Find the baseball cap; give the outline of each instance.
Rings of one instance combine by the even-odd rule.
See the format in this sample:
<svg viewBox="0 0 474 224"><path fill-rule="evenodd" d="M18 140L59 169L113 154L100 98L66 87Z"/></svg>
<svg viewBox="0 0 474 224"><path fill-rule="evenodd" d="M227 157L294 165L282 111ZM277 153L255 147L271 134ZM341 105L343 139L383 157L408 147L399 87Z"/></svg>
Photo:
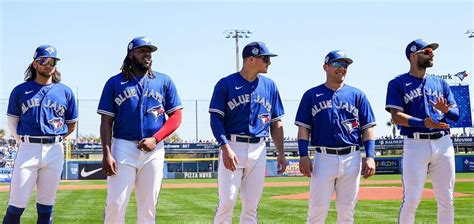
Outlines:
<svg viewBox="0 0 474 224"><path fill-rule="evenodd" d="M328 53L325 58L325 64L327 64L332 63L332 62L337 60L341 61L345 61L346 63L351 64L353 63L353 60L346 55L343 51L339 50L333 50Z"/></svg>
<svg viewBox="0 0 474 224"><path fill-rule="evenodd" d="M157 47L151 43L150 39L142 36L143 37L137 37L132 40L128 45L128 51L126 52L129 52L134 49L137 48L146 46L151 48L153 52L157 50Z"/></svg>
<svg viewBox="0 0 474 224"><path fill-rule="evenodd" d="M58 60L60 60L57 56L57 52L56 48L50 45L42 45L38 47L37 47L34 53L33 58L33 59L42 58L54 58Z"/></svg>
<svg viewBox="0 0 474 224"><path fill-rule="evenodd" d="M272 57L279 56L276 54L270 53L268 49L263 42L251 42L245 46L242 52L242 58L245 58L253 56L268 56Z"/></svg>
<svg viewBox="0 0 474 224"><path fill-rule="evenodd" d="M430 48L434 50L435 50L438 48L439 44L437 43L429 43L422 39L416 39L408 44L406 48L406 57L409 59L411 53L418 52L416 51L422 50L426 48Z"/></svg>

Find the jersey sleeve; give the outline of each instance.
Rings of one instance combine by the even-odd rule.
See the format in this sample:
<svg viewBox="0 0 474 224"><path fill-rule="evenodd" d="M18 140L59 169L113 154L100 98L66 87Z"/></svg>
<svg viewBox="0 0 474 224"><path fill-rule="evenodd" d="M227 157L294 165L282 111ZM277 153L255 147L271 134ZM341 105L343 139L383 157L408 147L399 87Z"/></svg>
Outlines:
<svg viewBox="0 0 474 224"><path fill-rule="evenodd" d="M73 123L77 122L78 118L77 104L75 96L71 89L70 91L69 89L68 94L69 95L67 98L69 102L68 101L68 106L65 115L65 122L68 123Z"/></svg>
<svg viewBox="0 0 474 224"><path fill-rule="evenodd" d="M99 103L97 113L103 115L101 114L107 115L113 117L115 117L116 113L116 108L114 105L114 96L115 90L114 85L113 78L112 78L108 80L104 86L101 97Z"/></svg>
<svg viewBox="0 0 474 224"><path fill-rule="evenodd" d="M367 128L372 127L376 125L375 117L372 109L368 99L365 94L361 93L360 98L358 115L361 128L361 130L363 130Z"/></svg>
<svg viewBox="0 0 474 224"><path fill-rule="evenodd" d="M175 111L183 108L177 89L174 83L169 77L166 86L166 105L164 105L165 110L167 114L169 114Z"/></svg>
<svg viewBox="0 0 474 224"><path fill-rule="evenodd" d="M312 117L311 106L312 102L311 93L310 91L307 91L303 96L300 102L297 112L294 125L300 126L306 128L310 130L312 129Z"/></svg>
<svg viewBox="0 0 474 224"><path fill-rule="evenodd" d="M387 89L386 101L386 105L385 108L387 112L390 112L390 109L397 109L401 111L404 111L404 100L403 93L396 79L394 79L389 82Z"/></svg>
<svg viewBox="0 0 474 224"><path fill-rule="evenodd" d="M219 114L224 117L225 115L226 98L227 94L226 88L224 81L226 80L222 79L215 85L213 95L210 102L209 111L211 113L215 113Z"/></svg>
<svg viewBox="0 0 474 224"><path fill-rule="evenodd" d="M271 118L271 122L277 121L282 119L281 118L284 116L284 110L280 95L278 89L276 85L274 84L273 103Z"/></svg>
<svg viewBox="0 0 474 224"><path fill-rule="evenodd" d="M15 87L11 93L9 100L7 111L7 116L13 117L15 118L19 118L21 114L21 106L19 102L20 102L20 94L18 94L18 87Z"/></svg>

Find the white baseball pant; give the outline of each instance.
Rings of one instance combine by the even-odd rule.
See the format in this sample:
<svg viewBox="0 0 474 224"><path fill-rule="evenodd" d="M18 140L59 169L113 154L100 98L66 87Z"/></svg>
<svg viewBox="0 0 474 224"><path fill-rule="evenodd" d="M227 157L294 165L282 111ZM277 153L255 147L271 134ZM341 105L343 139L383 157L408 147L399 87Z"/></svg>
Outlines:
<svg viewBox="0 0 474 224"><path fill-rule="evenodd" d="M104 223L109 224L123 224L125 221L125 216L131 193L134 187L137 204L137 224L155 224L156 207L163 177L164 156L165 154L163 142L158 143L156 147L153 151L149 152L140 151L137 147L137 141L131 141L120 139L114 139L112 146L112 154L117 163L118 173L107 178L107 194Z"/></svg>
<svg viewBox="0 0 474 224"><path fill-rule="evenodd" d="M403 172L402 179L404 191L401 205L399 213L399 223L406 224L411 224L415 222L415 218L416 210L421 199L423 189L428 172L430 174L433 187L438 206L437 216L439 224L447 224L454 223L454 193L455 173L454 150L450 136L447 135L439 139L433 140L404 138L404 151L402 161Z"/></svg>
<svg viewBox="0 0 474 224"><path fill-rule="evenodd" d="M308 217L307 223L312 224L324 224L327 216L333 194L336 193L337 223L354 223L354 210L358 199L357 195L359 190L361 167L362 164L360 151L356 151L346 155L337 155L316 153L313 165L313 170L310 182L310 187Z"/></svg>
<svg viewBox="0 0 474 224"><path fill-rule="evenodd" d="M266 159L265 141L263 140L256 144L229 141L230 146L237 156L239 163L236 170L233 172L225 168L221 155L219 157L218 180L218 187L219 201L214 220L214 224L228 223L232 223L233 212L238 193L240 188L242 207L242 211L240 217L240 224L257 223L257 208L263 191L265 175Z"/></svg>

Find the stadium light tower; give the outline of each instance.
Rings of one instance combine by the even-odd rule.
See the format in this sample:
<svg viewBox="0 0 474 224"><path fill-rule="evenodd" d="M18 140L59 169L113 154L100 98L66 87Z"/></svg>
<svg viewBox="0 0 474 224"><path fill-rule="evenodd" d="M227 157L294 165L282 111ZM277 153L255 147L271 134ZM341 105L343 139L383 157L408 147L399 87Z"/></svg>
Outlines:
<svg viewBox="0 0 474 224"><path fill-rule="evenodd" d="M240 30L236 29L234 30L226 30L225 29L224 34L226 34L226 38L233 38L235 39L236 53L236 68L238 72L239 70L239 43L238 45L239 38L250 38L250 34L252 34L252 32L248 30Z"/></svg>
<svg viewBox="0 0 474 224"><path fill-rule="evenodd" d="M471 29L467 30L465 34L469 35L468 36L468 38L474 38L474 29Z"/></svg>

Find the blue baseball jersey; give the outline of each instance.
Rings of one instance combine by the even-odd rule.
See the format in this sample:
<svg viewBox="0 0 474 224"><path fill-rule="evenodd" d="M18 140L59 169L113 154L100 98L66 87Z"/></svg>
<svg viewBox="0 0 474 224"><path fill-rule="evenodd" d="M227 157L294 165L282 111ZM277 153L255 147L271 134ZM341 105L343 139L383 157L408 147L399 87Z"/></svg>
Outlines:
<svg viewBox="0 0 474 224"><path fill-rule="evenodd" d="M334 91L322 84L306 91L301 100L297 113L295 121L295 125L303 127L310 130L311 145L316 146L333 147L362 146L362 130L376 125L374 115L370 104L364 93L360 90L346 84L338 90Z"/></svg>
<svg viewBox="0 0 474 224"><path fill-rule="evenodd" d="M265 76L259 75L254 81L250 82L246 80L237 72L221 79L215 86L212 98L210 104L209 112L221 115L224 119L225 134L239 134L257 137L265 137L269 136L269 128L271 122L279 120L284 115L284 111L280 96L277 87L273 81Z"/></svg>
<svg viewBox="0 0 474 224"><path fill-rule="evenodd" d="M424 119L427 117L432 117L435 121L446 122L446 119L443 113L432 106L429 101L437 102L436 97L443 97L447 99L448 104L457 107L454 97L446 81L440 78L430 75L425 76L425 78L418 78L408 73L406 73L396 77L388 83L386 102L386 109L389 113L391 108L397 109L407 114L417 118ZM407 127L401 126L400 135L408 135L416 132L427 133L440 131L443 129L435 129L411 127Z"/></svg>
<svg viewBox="0 0 474 224"><path fill-rule="evenodd" d="M124 75L120 73L110 78L105 85L100 100L97 113L108 115L114 117L113 132L113 137L128 140L140 140L144 138L153 136L162 127L166 120L165 115L183 108L182 104L177 92L175 85L169 76L157 72L153 72L155 76L149 75L144 76L142 80L134 79L126 80Z"/></svg>
<svg viewBox="0 0 474 224"><path fill-rule="evenodd" d="M11 93L7 111L7 116L19 118L19 122L17 128L18 135L41 136L50 136L63 135L67 134L68 130L66 123L72 123L77 122L78 115L75 96L70 88L60 83L54 83L47 85L43 85L39 84L34 81L27 81L15 87Z"/></svg>

